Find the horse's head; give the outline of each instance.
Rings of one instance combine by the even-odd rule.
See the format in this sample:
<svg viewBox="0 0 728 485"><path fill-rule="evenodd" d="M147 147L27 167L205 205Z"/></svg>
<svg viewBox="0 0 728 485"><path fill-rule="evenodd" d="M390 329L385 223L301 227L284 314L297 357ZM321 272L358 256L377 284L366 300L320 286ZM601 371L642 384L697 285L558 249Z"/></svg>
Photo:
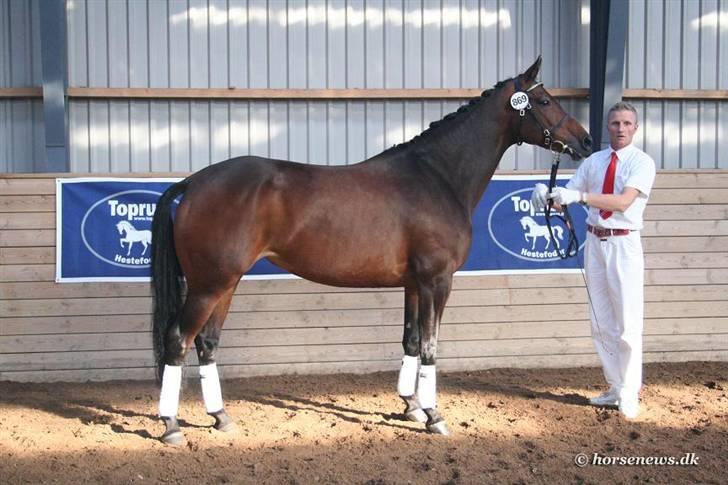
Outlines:
<svg viewBox="0 0 728 485"><path fill-rule="evenodd" d="M567 152L575 161L592 154L592 140L589 134L576 120L563 110L558 101L547 92L541 83L535 81L541 67L541 55L524 73L513 78L513 93L509 110L515 124L518 140L550 149L560 152Z"/></svg>
<svg viewBox="0 0 728 485"><path fill-rule="evenodd" d="M118 229L119 234L122 234L125 229L124 221L121 221L116 224L117 231Z"/></svg>
<svg viewBox="0 0 728 485"><path fill-rule="evenodd" d="M528 228L532 219L530 217L526 216L525 216L520 219L520 221L521 225L524 230Z"/></svg>

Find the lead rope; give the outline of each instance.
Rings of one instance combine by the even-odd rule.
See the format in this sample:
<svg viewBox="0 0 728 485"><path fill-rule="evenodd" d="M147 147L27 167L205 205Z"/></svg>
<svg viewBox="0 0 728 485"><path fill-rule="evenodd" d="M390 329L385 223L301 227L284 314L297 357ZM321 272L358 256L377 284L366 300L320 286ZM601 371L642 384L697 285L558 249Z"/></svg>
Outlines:
<svg viewBox="0 0 728 485"><path fill-rule="evenodd" d="M551 238L557 250L557 254L562 259L566 259L573 256L577 256L577 263L579 263L579 244L576 238L574 225L566 207L562 208L565 218L560 217L567 226L570 232L570 241L566 251L562 254L556 238L554 237L550 221L550 212L553 204L553 200L549 200L545 210L545 218ZM585 272L585 259L583 256L579 267L587 294L590 311L593 317L600 343L606 353L613 357L614 353L607 348L598 320L594 307ZM549 192L552 192L556 183L556 178L561 156L566 151L566 144L555 139L549 146L551 152L553 157L550 177ZM561 145L561 150L554 149L557 144Z"/></svg>

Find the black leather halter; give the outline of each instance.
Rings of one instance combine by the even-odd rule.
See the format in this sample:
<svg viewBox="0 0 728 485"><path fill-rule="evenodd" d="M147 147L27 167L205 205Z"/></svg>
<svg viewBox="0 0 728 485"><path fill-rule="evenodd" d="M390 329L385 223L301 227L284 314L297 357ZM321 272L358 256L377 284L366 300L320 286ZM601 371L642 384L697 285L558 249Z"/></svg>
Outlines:
<svg viewBox="0 0 728 485"><path fill-rule="evenodd" d="M532 109L530 92L537 87L543 85L539 81L524 91L528 98L528 102L527 106L519 111L519 120L516 139L519 146L523 143L521 132L522 124L526 114L530 114L542 131L544 136L543 146L550 150L554 141L552 133L560 127L567 118L569 114L565 113L559 121L550 128L546 128L546 125L537 116L536 111ZM523 92L519 77L514 77L515 92ZM563 152L572 150L562 143Z"/></svg>

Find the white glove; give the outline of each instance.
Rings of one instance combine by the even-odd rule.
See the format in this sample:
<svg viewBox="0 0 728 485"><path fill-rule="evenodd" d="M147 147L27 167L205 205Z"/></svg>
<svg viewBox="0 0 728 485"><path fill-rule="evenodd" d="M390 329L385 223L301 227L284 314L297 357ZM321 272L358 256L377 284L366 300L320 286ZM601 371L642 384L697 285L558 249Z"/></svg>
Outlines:
<svg viewBox="0 0 728 485"><path fill-rule="evenodd" d="M561 187L556 187L553 192L549 194L549 198L553 199L555 203L557 203L562 206L567 205L574 203L580 202L582 198L581 192L574 190Z"/></svg>
<svg viewBox="0 0 728 485"><path fill-rule="evenodd" d="M532 193L531 199L531 203L533 207L536 211L544 211L547 202L548 190L546 185L542 183L536 184Z"/></svg>

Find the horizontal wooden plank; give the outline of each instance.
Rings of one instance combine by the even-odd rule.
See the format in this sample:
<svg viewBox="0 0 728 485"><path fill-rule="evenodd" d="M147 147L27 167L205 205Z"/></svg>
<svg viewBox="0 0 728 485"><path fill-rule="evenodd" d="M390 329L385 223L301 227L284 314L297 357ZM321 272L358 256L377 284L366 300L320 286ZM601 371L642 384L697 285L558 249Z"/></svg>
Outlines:
<svg viewBox="0 0 728 485"><path fill-rule="evenodd" d="M220 348L219 360L230 365L315 362L346 362L376 360L392 360L402 357L402 348L400 343L338 345L275 346L248 348ZM64 370L89 368L148 367L153 365L152 352L139 350L119 351L105 351L53 352L30 352L10 354L0 354L0 371L7 372L22 370ZM438 353L443 359L476 357L584 354L594 352L591 337L574 337L570 338L524 339L509 339L474 341L441 342ZM710 334L692 334L688 335L665 335L645 336L643 345L646 352L673 351L728 351L728 338Z"/></svg>
<svg viewBox="0 0 728 485"><path fill-rule="evenodd" d="M11 229L48 229L55 230L55 222L56 214L51 212L40 212L38 213L0 213L0 230Z"/></svg>
<svg viewBox="0 0 728 485"><path fill-rule="evenodd" d="M455 357L462 358L488 356L547 355L564 355L586 353L593 351L593 342L591 337L570 337L551 339L502 339L495 341L477 341L443 342L439 345L438 354L442 353L443 357ZM688 351L703 350L710 351L717 350L721 351L728 350L728 334L693 334L689 335L665 335L643 336L643 348L646 352L669 351ZM241 355L235 354L236 358L243 359ZM221 350L221 354L228 355ZM235 358L231 355L229 359Z"/></svg>
<svg viewBox="0 0 728 485"><path fill-rule="evenodd" d="M390 310L364 310L327 312L307 311L254 313L244 312L230 314L225 323L225 329L315 328L320 327L337 327L371 325L390 325L398 327L402 326L403 310L399 308ZM39 317L31 316L8 317L0 320L0 335L77 333L130 332L143 332L151 329L151 316L147 314L112 314L110 315L72 315ZM582 321L587 318L586 307L580 304L575 306L556 306L545 315L540 314L541 306L531 308L529 312L527 307L483 311L479 308L458 309L446 308L445 323L476 322L499 322L498 317L503 316L505 321L513 323L521 321ZM722 325L726 322L718 318L718 323Z"/></svg>
<svg viewBox="0 0 728 485"><path fill-rule="evenodd" d="M722 220L708 221L697 220L693 221L645 221L643 233L646 237L653 235L662 237L671 236L723 236L728 235L728 220ZM728 191L726 195L728 198Z"/></svg>
<svg viewBox="0 0 728 485"><path fill-rule="evenodd" d="M710 268L728 268L728 253L647 253L644 258L646 267L651 269Z"/></svg>
<svg viewBox="0 0 728 485"><path fill-rule="evenodd" d="M41 98L43 94L41 87L2 87L0 90L0 99L32 98Z"/></svg>
<svg viewBox="0 0 728 485"><path fill-rule="evenodd" d="M55 212L55 195L9 195L7 196L0 196L0 212Z"/></svg>
<svg viewBox="0 0 728 485"><path fill-rule="evenodd" d="M665 205L652 204L648 204L644 213L644 220L649 221L654 221L658 220L665 221L715 220L724 220L728 219L728 205L724 204L707 205L663 204Z"/></svg>
<svg viewBox="0 0 728 485"><path fill-rule="evenodd" d="M4 230L0 232L0 247L30 247L55 246L56 238L56 233L54 229L40 229L20 230Z"/></svg>
<svg viewBox="0 0 728 485"><path fill-rule="evenodd" d="M665 204L669 205L680 204L724 204L726 200L728 188L707 188L698 190L691 188L676 188L662 189L656 188L651 192L648 205L658 205Z"/></svg>
<svg viewBox="0 0 728 485"><path fill-rule="evenodd" d="M267 329L243 329L225 328L221 341L221 348L239 348L276 346L285 341L287 346L373 343L400 343L402 336L402 325L369 325L371 326ZM151 350L152 336L150 331L116 333L85 333L0 336L0 353L84 351L121 350ZM468 324L452 323L442 325L439 342L547 338L590 337L590 325L587 320L558 322L503 322ZM650 319L645 322L645 335L728 334L728 318L708 319Z"/></svg>
<svg viewBox="0 0 728 485"><path fill-rule="evenodd" d="M134 297L151 297L150 285L144 282L122 283L123 282L58 284L53 282L1 282L0 287L0 299L50 299L73 298ZM570 278L555 278L556 275L542 274L534 274L518 279L516 284L510 284L498 275L494 278L486 276L455 278L453 294L463 291L505 290L509 288L513 291L523 289L542 290L547 287L564 288L583 288L585 284L581 274L562 275ZM390 296L396 301L403 302L402 288L365 289L351 288L341 288L319 285L302 280L267 280L271 282L289 281L293 283L300 282L300 285L255 285L263 281L252 281L250 285L240 284L234 294L267 297L273 295L306 295L307 299L317 294L329 294L334 299L334 294L347 293L354 295L391 293L399 296ZM646 259L649 264L659 269L701 268L728 268L728 253L702 255L668 254L661 255L647 255ZM462 280L467 280L462 284L456 284ZM481 280L480 285L474 280ZM450 304L457 303L453 299ZM653 289L649 291L660 291Z"/></svg>
<svg viewBox="0 0 728 485"><path fill-rule="evenodd" d="M62 334L81 333L118 332L143 332L151 330L151 315L122 315L88 316L68 315L57 317L24 317L4 318L0 319L0 335L41 334L58 333Z"/></svg>
<svg viewBox="0 0 728 485"><path fill-rule="evenodd" d="M56 186L55 177L41 178L28 178L8 177L4 174L0 176L0 196L15 195L55 195Z"/></svg>
<svg viewBox="0 0 728 485"><path fill-rule="evenodd" d="M386 326L401 328L403 319L403 309L384 310L346 310L321 312L307 311L231 313L225 321L225 330L243 329L247 330L296 329ZM587 305L582 302L568 305L532 305L481 307L446 307L443 318L443 325L480 323L555 322L551 325L559 325L571 321L583 322L589 317ZM38 317L24 315L0 320L3 335L11 335L44 333L105 332L144 332L151 328L150 315L111 315L102 317L90 316ZM728 314L728 301L718 301L707 304L703 302L649 302L645 304L646 319L664 318L671 319L707 319L705 324L723 325Z"/></svg>
<svg viewBox="0 0 728 485"><path fill-rule="evenodd" d="M69 87L67 91L68 96L73 98L132 99L229 99L286 100L292 99L311 100L367 100L390 99L464 99L481 96L483 89L460 88L456 89L449 88L399 89L394 88L380 89L373 88L363 89L358 88L346 89L282 89L272 88L260 89L228 88L131 88ZM549 88L549 93L558 98L587 98L588 88Z"/></svg>
<svg viewBox="0 0 728 485"><path fill-rule="evenodd" d="M54 281L55 275L55 264L21 264L19 265L0 265L0 282L26 282L49 281Z"/></svg>
<svg viewBox="0 0 728 485"><path fill-rule="evenodd" d="M624 90L623 97L629 99L677 100L724 100L728 99L728 90L681 89L642 88L629 88Z"/></svg>
<svg viewBox="0 0 728 485"><path fill-rule="evenodd" d="M723 252L728 245L728 236L691 236L671 237L645 236L643 233L642 238L643 249L645 253L670 253L683 252L692 253Z"/></svg>
<svg viewBox="0 0 728 485"><path fill-rule="evenodd" d="M66 89L66 93L69 97L83 99L200 99L243 99L276 100L283 99L328 100L415 99L454 99L480 96L481 89L438 89L432 88L414 89L248 89L231 87L227 88L119 88L77 87L71 86ZM679 100L723 100L728 98L728 90L685 89L630 88L624 90L623 96L628 99ZM13 87L0 89L0 99L27 98L42 98L42 87ZM588 88L552 88L548 90L554 97L586 99L588 95Z"/></svg>
<svg viewBox="0 0 728 485"><path fill-rule="evenodd" d="M37 264L55 264L55 247L34 247L6 248L0 247L0 266L12 264L14 265Z"/></svg>
<svg viewBox="0 0 728 485"><path fill-rule="evenodd" d="M728 170L724 169L702 169L700 170L658 170L654 184L655 189L675 188L680 189L689 188L694 189L717 188L724 188L728 187Z"/></svg>
<svg viewBox="0 0 728 485"><path fill-rule="evenodd" d="M689 269L650 269L645 271L645 285L685 285L722 284L728 283L728 271L724 268L699 268L695 269L691 268Z"/></svg>
<svg viewBox="0 0 728 485"><path fill-rule="evenodd" d="M310 310L314 311L376 309L395 309L403 307L403 296L401 292L367 292L359 293L274 294L270 295L235 295L230 308L230 312L257 312ZM12 299L0 300L0 317L124 314L148 314L152 307L152 297L117 297L83 298L26 299ZM510 305L542 305L565 304L587 301L586 287L557 289L505 289L457 290L452 292L448 304L449 308L469 306L484 307ZM648 286L645 290L645 302L665 301L715 301L723 299L728 292L728 285L673 285L669 286Z"/></svg>

